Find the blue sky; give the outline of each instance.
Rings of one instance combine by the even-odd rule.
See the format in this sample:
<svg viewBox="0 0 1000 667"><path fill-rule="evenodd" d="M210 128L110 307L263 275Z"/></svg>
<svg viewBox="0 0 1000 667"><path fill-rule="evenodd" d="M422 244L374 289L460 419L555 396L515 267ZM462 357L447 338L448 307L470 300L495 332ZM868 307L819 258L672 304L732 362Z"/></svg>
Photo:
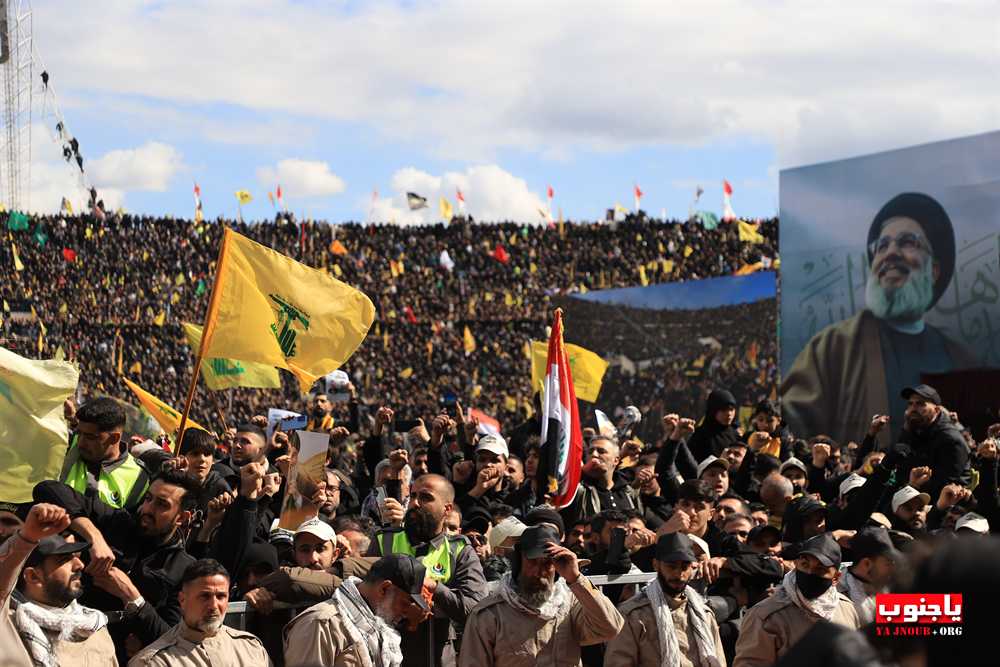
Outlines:
<svg viewBox="0 0 1000 667"><path fill-rule="evenodd" d="M734 185L733 207L740 216L761 217L777 213L778 169L994 129L1000 124L993 74L1000 62L995 16L988 1L948 5L887 2L882 13L861 2L805 7L801 3L569 2L328 2L241 0L153 2L52 0L35 7L35 42L70 130L79 139L88 175L109 204L134 212L192 216L192 182L201 185L206 216L236 215L235 189L246 188L256 197L243 216L257 219L273 215L266 192L280 182L294 212L337 221L373 217L402 223L436 219L436 209L411 214L404 205L404 191L414 190L434 202L461 187L475 218L538 221L548 183L556 190L555 207L574 219L595 219L616 202L631 208L633 182L644 190L643 208L653 215L686 216L696 184L704 186L702 208L720 211L722 178ZM64 194L80 204L85 197L48 134L36 131L32 209L54 210Z"/></svg>

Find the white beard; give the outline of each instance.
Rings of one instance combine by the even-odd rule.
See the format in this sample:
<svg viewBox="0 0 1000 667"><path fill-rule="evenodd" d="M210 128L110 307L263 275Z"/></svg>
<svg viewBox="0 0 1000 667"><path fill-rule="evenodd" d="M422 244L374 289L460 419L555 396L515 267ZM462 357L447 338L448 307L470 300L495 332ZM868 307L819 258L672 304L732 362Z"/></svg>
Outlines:
<svg viewBox="0 0 1000 667"><path fill-rule="evenodd" d="M932 259L928 258L921 269L912 272L902 286L893 290L887 290L881 287L877 276L869 275L866 286L865 297L866 306L878 319L906 322L919 322L932 303L934 292L934 287Z"/></svg>
<svg viewBox="0 0 1000 667"><path fill-rule="evenodd" d="M209 636L215 636L224 623L224 617L220 616L212 620L203 620L198 623L195 629Z"/></svg>

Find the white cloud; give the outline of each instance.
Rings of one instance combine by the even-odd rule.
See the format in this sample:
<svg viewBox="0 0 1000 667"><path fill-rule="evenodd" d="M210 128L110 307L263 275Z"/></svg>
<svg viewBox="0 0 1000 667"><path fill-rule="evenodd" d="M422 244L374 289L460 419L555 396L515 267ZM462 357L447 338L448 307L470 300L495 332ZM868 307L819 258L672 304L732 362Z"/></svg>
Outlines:
<svg viewBox="0 0 1000 667"><path fill-rule="evenodd" d="M495 165L472 166L463 172L448 172L438 177L412 167L397 170L392 179L393 196L378 199L372 207L372 220L381 222L412 223L436 222L441 220L439 205L441 196L448 198L457 214L456 190L461 189L466 203L466 211L478 221L492 222L508 220L542 222L538 209L547 205L542 196L531 191L526 181ZM410 211L406 201L406 192L413 192L427 198L429 208ZM363 202L366 209L371 203Z"/></svg>
<svg viewBox="0 0 1000 667"><path fill-rule="evenodd" d="M473 3L451 0L429 3L309 3L256 0L178 1L167 3L82 3L75 0L52 0L36 8L36 41L54 77L53 84L69 93L119 94L183 105L231 104L256 111L345 121L372 129L383 139L419 145L447 158L488 163L503 149L527 150L547 158L570 155L578 149L615 150L637 146L697 145L749 136L775 144L782 166L995 129L1000 112L994 77L999 61L995 2L929 3L891 2L879 12L861 0L832 3L724 3L724 10L707 12L700 2L633 2L622 5L554 0L544 3ZM432 46L447 43L448 57ZM115 26L115 39L107 39L107 26Z"/></svg>
<svg viewBox="0 0 1000 667"><path fill-rule="evenodd" d="M91 180L99 190L111 188L126 190L162 192L167 190L172 179L181 170L185 168L181 153L173 146L155 141L151 141L133 149L112 150L94 161L83 163Z"/></svg>
<svg viewBox="0 0 1000 667"><path fill-rule="evenodd" d="M279 161L275 167L259 167L256 172L258 180L264 187L272 188L280 183L284 195L294 198L323 197L338 194L344 191L346 183L338 176L332 172L328 163L321 161L314 161L290 158Z"/></svg>

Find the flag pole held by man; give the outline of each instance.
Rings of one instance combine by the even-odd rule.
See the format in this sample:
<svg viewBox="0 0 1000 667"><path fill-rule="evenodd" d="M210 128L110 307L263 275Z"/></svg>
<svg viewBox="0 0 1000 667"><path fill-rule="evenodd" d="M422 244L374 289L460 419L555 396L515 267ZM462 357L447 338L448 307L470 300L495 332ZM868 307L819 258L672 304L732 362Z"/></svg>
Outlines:
<svg viewBox="0 0 1000 667"><path fill-rule="evenodd" d="M306 394L317 379L341 366L363 342L374 319L375 307L365 294L321 271L302 264L227 228L224 234L193 380L190 386L180 428L182 436L202 360L206 358L225 358L271 365L289 370L299 379L302 392Z"/></svg>

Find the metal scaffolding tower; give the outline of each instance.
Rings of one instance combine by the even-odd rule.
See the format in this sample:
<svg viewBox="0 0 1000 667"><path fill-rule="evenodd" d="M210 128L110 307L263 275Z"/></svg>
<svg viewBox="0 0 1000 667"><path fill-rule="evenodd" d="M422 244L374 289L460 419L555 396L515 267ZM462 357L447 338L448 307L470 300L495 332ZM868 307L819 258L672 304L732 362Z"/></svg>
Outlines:
<svg viewBox="0 0 1000 667"><path fill-rule="evenodd" d="M3 130L0 134L0 202L9 210L28 210L30 206L32 105L34 80L33 75L34 64L33 19L30 0L0 0L2 19L0 26L0 77L3 93L3 110L2 114Z"/></svg>

